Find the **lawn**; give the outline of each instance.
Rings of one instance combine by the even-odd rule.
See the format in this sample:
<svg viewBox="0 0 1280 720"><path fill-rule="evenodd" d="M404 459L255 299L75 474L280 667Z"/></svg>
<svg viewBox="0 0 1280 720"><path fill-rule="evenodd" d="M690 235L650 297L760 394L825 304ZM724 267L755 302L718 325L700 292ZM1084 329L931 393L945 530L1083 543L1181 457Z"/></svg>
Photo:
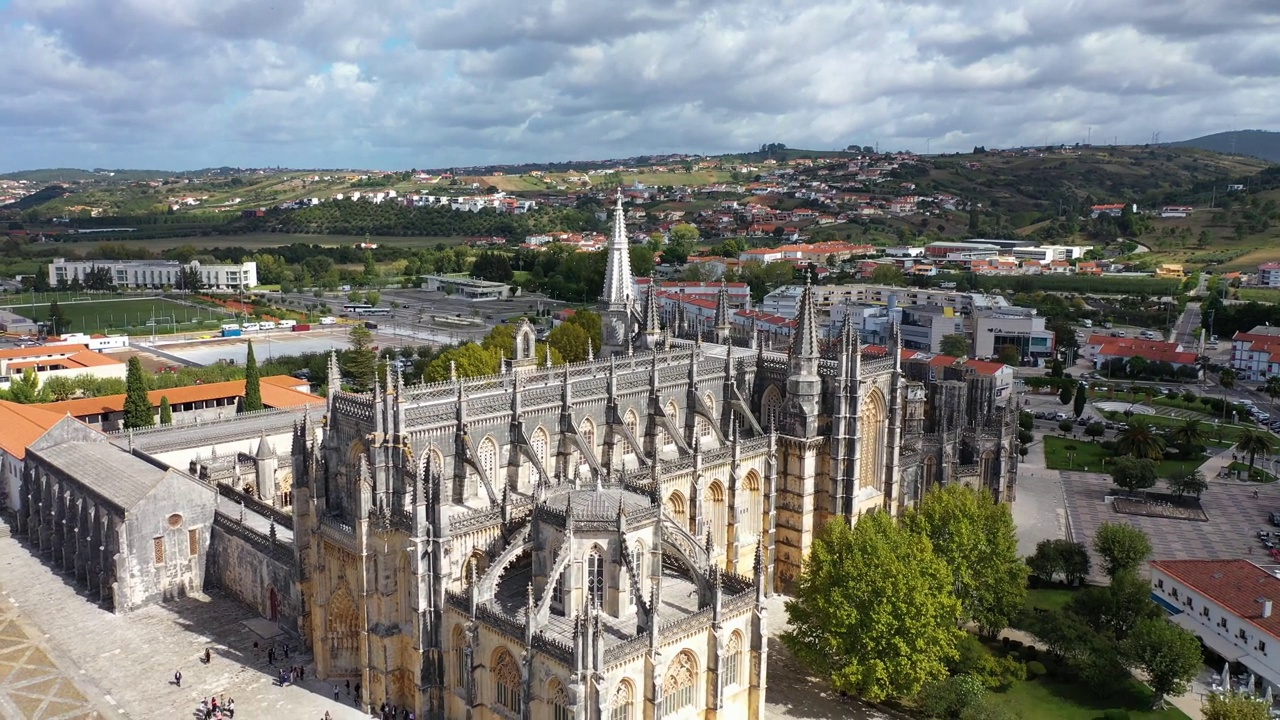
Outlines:
<svg viewBox="0 0 1280 720"><path fill-rule="evenodd" d="M1219 446L1229 445L1234 443L1240 432L1245 429L1257 429L1257 426L1251 426L1227 423L1222 423L1216 419L1202 419L1202 431L1210 440L1212 445L1216 439ZM1150 425L1160 427L1179 426L1186 422L1184 418L1161 415L1142 414L1141 417ZM1101 413L1106 419L1118 422L1124 422L1128 419L1122 413L1113 411Z"/></svg>
<svg viewBox="0 0 1280 720"><path fill-rule="evenodd" d="M1061 470L1082 470L1092 472L1107 472L1105 460L1115 456L1098 444L1085 439L1073 439L1050 435L1046 435L1042 437L1047 468ZM1178 472L1199 467L1207 459L1203 457L1191 460L1162 460L1157 463L1157 474L1161 477L1169 477Z"/></svg>
<svg viewBox="0 0 1280 720"><path fill-rule="evenodd" d="M1064 608L1076 593L1074 589L1052 588L1031 588L1027 590L1026 605L1030 609L1057 610Z"/></svg>
<svg viewBox="0 0 1280 720"><path fill-rule="evenodd" d="M1039 720L1095 720L1108 710L1126 710L1130 720L1188 720L1185 714L1173 707L1157 711L1150 710L1152 696L1151 691L1136 680L1131 680L1121 691L1103 696L1094 687L1042 678L1037 680L1016 683L1005 692L993 693L993 697L1025 718Z"/></svg>
<svg viewBox="0 0 1280 720"><path fill-rule="evenodd" d="M172 331L175 323L182 329L201 326L214 328L229 317L228 313L210 308L184 304L161 298L126 298L117 300L93 300L89 301L59 300L59 307L70 322L69 332L102 333L110 330L121 331L140 329L150 332L149 320L156 318L156 333ZM13 306L9 308L14 313L35 320L47 320L49 306L45 304Z"/></svg>
<svg viewBox="0 0 1280 720"><path fill-rule="evenodd" d="M1263 469L1261 464L1255 460L1255 464L1251 474L1248 476L1250 482L1268 483L1275 482L1277 478L1270 472ZM1227 465L1228 470L1233 473L1249 473L1250 468L1247 462L1234 461Z"/></svg>

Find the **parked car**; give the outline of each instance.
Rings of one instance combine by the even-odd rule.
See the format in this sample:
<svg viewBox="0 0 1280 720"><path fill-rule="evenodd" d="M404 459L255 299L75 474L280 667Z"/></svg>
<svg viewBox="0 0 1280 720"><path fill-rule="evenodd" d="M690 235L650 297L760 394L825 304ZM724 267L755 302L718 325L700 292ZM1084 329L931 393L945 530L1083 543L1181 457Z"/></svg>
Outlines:
<svg viewBox="0 0 1280 720"><path fill-rule="evenodd" d="M1280 512L1274 512L1269 513L1269 520L1273 526L1280 527Z"/></svg>

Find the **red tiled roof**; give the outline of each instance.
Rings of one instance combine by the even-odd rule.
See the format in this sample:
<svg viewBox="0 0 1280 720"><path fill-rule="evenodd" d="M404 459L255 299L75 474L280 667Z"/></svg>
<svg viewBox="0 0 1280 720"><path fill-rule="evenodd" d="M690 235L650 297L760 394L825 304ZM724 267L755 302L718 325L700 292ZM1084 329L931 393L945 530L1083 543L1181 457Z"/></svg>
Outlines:
<svg viewBox="0 0 1280 720"><path fill-rule="evenodd" d="M1272 637L1280 638L1280 614L1273 613L1269 618L1262 617L1263 606L1261 598L1280 602L1280 579L1263 569L1245 560L1153 560L1150 565L1203 594L1224 607L1233 614L1254 625Z"/></svg>
<svg viewBox="0 0 1280 720"><path fill-rule="evenodd" d="M983 375L994 375L1009 367L1003 363L970 359L964 363L965 367L970 367L976 372Z"/></svg>
<svg viewBox="0 0 1280 720"><path fill-rule="evenodd" d="M163 398L167 397L171 405L227 398L243 397L245 390L245 380L236 380L149 391L148 396L153 407L159 407ZM260 389L264 406L271 408L297 407L324 402L324 398L305 392L298 391L297 387L307 383L288 376L268 376L260 379ZM123 411L126 394L77 399L42 404L37 406L59 414L68 414L79 417Z"/></svg>
<svg viewBox="0 0 1280 720"><path fill-rule="evenodd" d="M26 448L38 439L55 424L66 416L34 405L24 405L6 401L0 401L0 427L4 427L4 432L0 432L0 449L15 459L22 460L25 456Z"/></svg>

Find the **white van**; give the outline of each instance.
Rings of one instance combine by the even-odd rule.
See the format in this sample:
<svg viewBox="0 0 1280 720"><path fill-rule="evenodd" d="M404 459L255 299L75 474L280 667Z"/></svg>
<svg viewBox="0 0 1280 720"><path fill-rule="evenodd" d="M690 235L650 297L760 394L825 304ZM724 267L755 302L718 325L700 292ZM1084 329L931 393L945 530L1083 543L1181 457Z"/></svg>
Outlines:
<svg viewBox="0 0 1280 720"><path fill-rule="evenodd" d="M242 330L251 332L260 330L260 323L254 322L252 323L245 323L242 328Z"/></svg>
<svg viewBox="0 0 1280 720"><path fill-rule="evenodd" d="M264 321L259 324L259 328L264 331L268 330L272 330L276 328L277 324L273 321Z"/></svg>
<svg viewBox="0 0 1280 720"><path fill-rule="evenodd" d="M1093 328L1093 321L1090 319L1083 319L1081 322L1082 327L1087 328Z"/></svg>
<svg viewBox="0 0 1280 720"><path fill-rule="evenodd" d="M337 320L335 317L331 316L320 317L319 324L324 325L329 325L336 324Z"/></svg>
<svg viewBox="0 0 1280 720"><path fill-rule="evenodd" d="M241 329L239 323L226 323L221 325L221 330L237 330Z"/></svg>
<svg viewBox="0 0 1280 720"><path fill-rule="evenodd" d="M293 327L297 324L295 320L290 319L286 319L278 322L278 326L281 328L288 329Z"/></svg>
<svg viewBox="0 0 1280 720"><path fill-rule="evenodd" d="M1150 340L1155 339L1156 336L1154 332L1149 330L1145 330L1140 333L1140 338Z"/></svg>

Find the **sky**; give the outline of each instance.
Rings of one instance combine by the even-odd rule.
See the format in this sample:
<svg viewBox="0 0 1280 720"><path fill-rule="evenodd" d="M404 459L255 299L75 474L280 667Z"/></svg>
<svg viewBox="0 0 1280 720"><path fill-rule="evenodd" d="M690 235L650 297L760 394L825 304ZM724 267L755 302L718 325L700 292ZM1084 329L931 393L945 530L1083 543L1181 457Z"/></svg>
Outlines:
<svg viewBox="0 0 1280 720"><path fill-rule="evenodd" d="M0 0L0 171L47 167L193 169L211 166L397 169L616 158L645 154L742 152L773 141L800 148L833 149L855 144L932 153L1051 143L1173 140L1232 129L1280 129L1280 2L1271 0L570 0Z"/></svg>

